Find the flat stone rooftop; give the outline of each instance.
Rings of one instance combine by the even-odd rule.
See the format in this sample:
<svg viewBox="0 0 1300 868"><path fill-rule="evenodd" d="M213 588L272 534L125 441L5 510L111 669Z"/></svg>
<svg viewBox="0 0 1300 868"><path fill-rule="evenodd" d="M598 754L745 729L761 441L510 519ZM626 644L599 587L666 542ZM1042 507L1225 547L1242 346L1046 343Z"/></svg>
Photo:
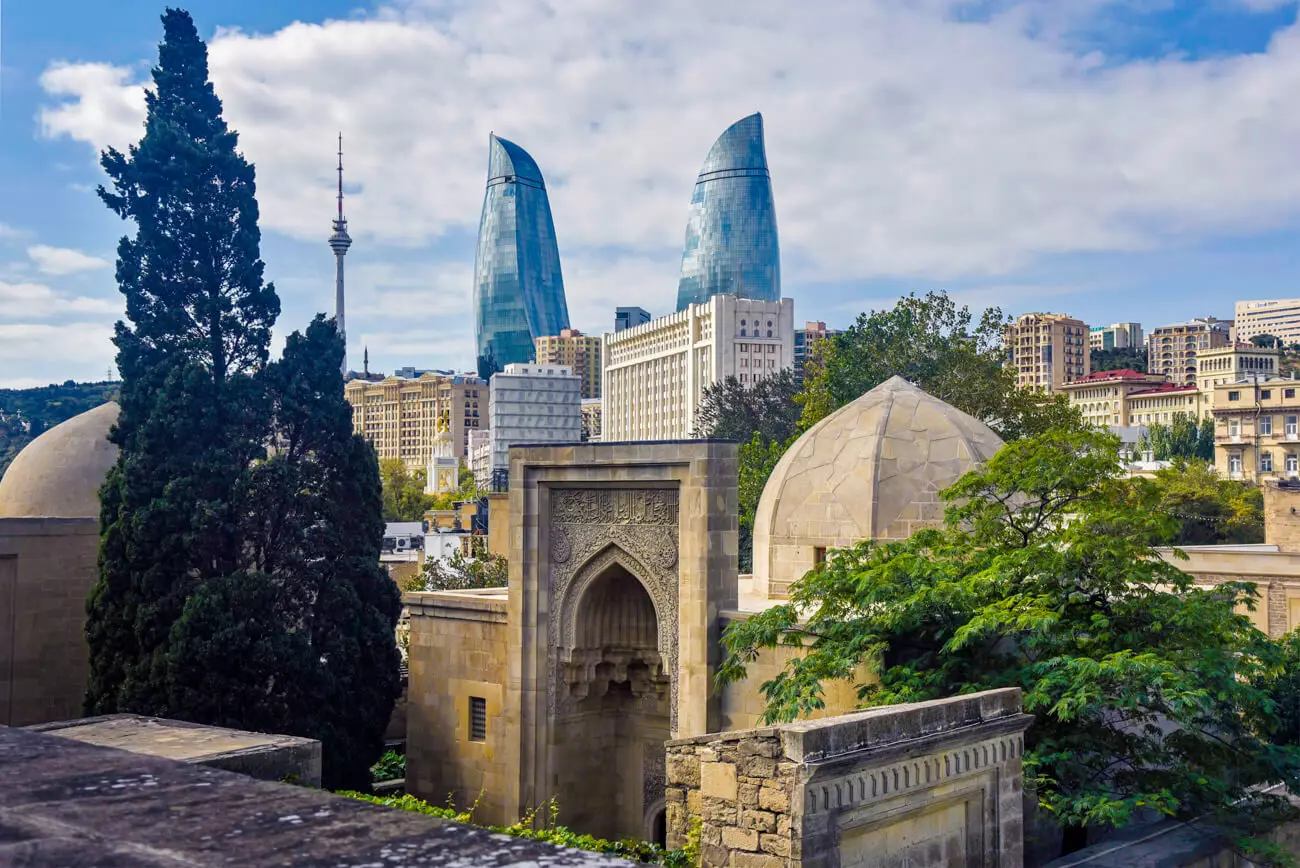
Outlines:
<svg viewBox="0 0 1300 868"><path fill-rule="evenodd" d="M415 813L377 807L314 789L264 781L191 762L135 753L39 732L0 726L0 865L65 866L72 868L177 868L195 866L334 866L338 868L430 866L629 866L624 860L501 835Z"/></svg>

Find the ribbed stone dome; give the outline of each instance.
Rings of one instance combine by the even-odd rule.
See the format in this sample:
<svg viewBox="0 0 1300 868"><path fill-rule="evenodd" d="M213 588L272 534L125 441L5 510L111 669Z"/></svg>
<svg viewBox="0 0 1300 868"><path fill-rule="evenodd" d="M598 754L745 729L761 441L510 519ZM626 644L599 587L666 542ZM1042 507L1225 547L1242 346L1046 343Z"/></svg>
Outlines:
<svg viewBox="0 0 1300 868"><path fill-rule="evenodd" d="M867 539L903 539L919 528L940 523L944 512L937 494L969 470L991 457L1004 443L986 424L934 397L900 377L893 377L824 419L801 436L783 455L765 486L756 514L754 533L755 590L764 595L783 596L790 585L815 565L819 549L842 547Z"/></svg>
<svg viewBox="0 0 1300 868"><path fill-rule="evenodd" d="M118 448L106 438L118 416L119 406L111 401L98 407L67 420L42 434L26 446L15 458L0 480L0 518L29 517L98 518L100 511L98 493L108 471L117 459Z"/></svg>

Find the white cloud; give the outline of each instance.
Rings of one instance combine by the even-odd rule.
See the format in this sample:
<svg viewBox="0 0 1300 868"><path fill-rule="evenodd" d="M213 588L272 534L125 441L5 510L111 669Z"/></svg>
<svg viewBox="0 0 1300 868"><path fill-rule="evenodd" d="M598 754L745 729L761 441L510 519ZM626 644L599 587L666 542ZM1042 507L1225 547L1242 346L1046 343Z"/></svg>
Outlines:
<svg viewBox="0 0 1300 868"><path fill-rule="evenodd" d="M54 247L47 245L35 245L27 248L27 253L40 273L58 276L111 267L111 263L105 259L89 255L74 249Z"/></svg>
<svg viewBox="0 0 1300 868"><path fill-rule="evenodd" d="M25 323L17 324L0 324L0 382L27 383L34 379L28 375L15 375L21 366L36 358L57 362L57 374L44 379L39 385L71 378L80 381L102 381L113 364L115 349L111 343L112 325L93 323L73 323L58 325Z"/></svg>
<svg viewBox="0 0 1300 868"><path fill-rule="evenodd" d="M120 316L124 313L121 301L81 296L71 296L58 293L47 285L32 283L11 283L0 280L0 319L6 320L31 319L68 319L78 315L89 315L99 318Z"/></svg>
<svg viewBox="0 0 1300 868"><path fill-rule="evenodd" d="M451 230L474 230L479 218L489 130L513 139L534 154L547 178L575 323L585 322L631 288L668 300L673 293L692 181L713 139L732 121L758 108L764 112L788 289L807 281L850 281L882 276L971 277L1009 274L1048 254L1142 249L1192 237L1276 226L1300 212L1300 174L1294 171L1295 142L1300 139L1300 28L1282 30L1262 54L1193 60L1177 57L1112 64L1096 53L1080 55L1043 24L1054 4L1006 2L987 21L957 22L946 0L823 0L815 12L778 0L721 0L704 6L685 0L630 7L587 0L556 5L542 0L486 0L473 4L411 3L387 8L368 19L292 25L265 35L222 30L211 42L212 76L246 154L257 164L263 227L316 242L327 233L332 204L334 134L344 130L351 230L361 243L424 246ZM89 63L54 65L41 80L54 101L40 115L45 134L122 147L139 137L144 100L137 78L126 68ZM1097 8L1096 0L1076 0L1061 18Z"/></svg>

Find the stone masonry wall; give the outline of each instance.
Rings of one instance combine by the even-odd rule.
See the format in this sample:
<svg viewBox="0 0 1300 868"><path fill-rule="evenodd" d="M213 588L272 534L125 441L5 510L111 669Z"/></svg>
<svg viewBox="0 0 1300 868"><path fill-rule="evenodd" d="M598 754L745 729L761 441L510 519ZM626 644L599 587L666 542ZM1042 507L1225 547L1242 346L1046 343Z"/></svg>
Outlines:
<svg viewBox="0 0 1300 868"><path fill-rule="evenodd" d="M775 727L717 736L706 736L669 743L667 758L666 816L669 847L684 847L694 819L698 824L702 864L773 868L790 864L792 842L797 846L796 818L790 808L795 795L798 766L784 757L779 732Z"/></svg>
<svg viewBox="0 0 1300 868"><path fill-rule="evenodd" d="M701 865L743 868L792 868L911 865L921 868L973 863L992 868L1021 868L1023 825L1021 762L1023 733L1033 719L1021 712L1019 689L1004 689L922 703L877 708L819 720L671 741L667 748L667 845L682 846L698 833Z"/></svg>

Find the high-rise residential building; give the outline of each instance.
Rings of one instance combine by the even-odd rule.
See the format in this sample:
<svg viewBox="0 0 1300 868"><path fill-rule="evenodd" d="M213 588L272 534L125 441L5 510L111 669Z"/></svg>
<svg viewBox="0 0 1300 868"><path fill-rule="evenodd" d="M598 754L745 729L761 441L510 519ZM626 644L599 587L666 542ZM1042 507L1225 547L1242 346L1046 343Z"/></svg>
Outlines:
<svg viewBox="0 0 1300 868"><path fill-rule="evenodd" d="M766 159L762 117L757 112L734 123L714 142L698 175L691 201L679 282L677 310L682 312L690 304L701 304L718 294L771 302L780 300L780 273L778 239L771 183Z"/></svg>
<svg viewBox="0 0 1300 868"><path fill-rule="evenodd" d="M1285 346L1300 342L1300 298L1285 299L1238 301L1235 306L1235 340L1246 342L1257 336L1266 334L1279 338Z"/></svg>
<svg viewBox="0 0 1300 868"><path fill-rule="evenodd" d="M1229 345L1232 322L1206 317L1157 327L1150 333L1147 344L1149 372L1163 374L1170 382L1197 384L1197 357L1203 351Z"/></svg>
<svg viewBox="0 0 1300 868"><path fill-rule="evenodd" d="M490 135L488 178L478 236L473 294L478 375L485 379L508 364L532 361L536 336L556 335L570 326L555 231L543 177L534 160L518 144Z"/></svg>
<svg viewBox="0 0 1300 868"><path fill-rule="evenodd" d="M1140 349L1144 343L1144 338L1141 324L1134 322L1112 324L1108 326L1099 326L1090 328L1090 350L1095 351L1109 351L1119 349Z"/></svg>
<svg viewBox="0 0 1300 868"><path fill-rule="evenodd" d="M642 308L633 306L616 307L614 332L619 332L651 321L652 317L649 312Z"/></svg>
<svg viewBox="0 0 1300 868"><path fill-rule="evenodd" d="M601 393L602 343L600 336L585 335L577 329L564 329L557 335L536 337L535 342L535 360L538 365L563 366L570 368L573 374L579 377L582 384L581 395L582 399L598 399Z"/></svg>
<svg viewBox="0 0 1300 868"><path fill-rule="evenodd" d="M516 444L575 443L581 442L580 380L567 367L531 364L508 364L504 370L493 375L490 384L491 424L489 428L490 460L493 475L509 470L509 447Z"/></svg>
<svg viewBox="0 0 1300 868"><path fill-rule="evenodd" d="M1160 387L1167 382L1162 375L1141 373L1131 369L1092 372L1059 388L1067 394L1070 404L1080 412L1085 422L1098 426L1127 426L1131 424L1129 414L1130 405L1128 399L1131 394L1144 392Z"/></svg>
<svg viewBox="0 0 1300 868"><path fill-rule="evenodd" d="M453 454L458 459L465 460L469 432L488 426L488 384L474 376L426 373L414 379L390 377L376 383L354 378L345 386L345 396L352 408L354 431L373 443L381 459L398 458L411 470L424 470L435 450L440 429L451 433Z"/></svg>
<svg viewBox="0 0 1300 868"><path fill-rule="evenodd" d="M802 377L804 365L808 359L814 345L817 341L842 333L842 330L827 328L826 323L821 321L807 321L803 329L796 329L794 333L794 366L797 374Z"/></svg>
<svg viewBox="0 0 1300 868"><path fill-rule="evenodd" d="M1017 384L1023 388L1032 388L1050 392L1060 390L1066 384L1089 374L1089 327L1082 321L1064 314L1046 313L1029 313L1019 317L1004 330L1004 346L1007 352L1007 365L1017 371Z"/></svg>
<svg viewBox="0 0 1300 868"><path fill-rule="evenodd" d="M641 326L605 336L602 424L602 441L672 440L697 437L698 408L705 387L733 375L744 385L751 385L793 364L794 325L792 300L787 298L772 302L717 295L702 304L690 304L685 310L659 318Z"/></svg>

